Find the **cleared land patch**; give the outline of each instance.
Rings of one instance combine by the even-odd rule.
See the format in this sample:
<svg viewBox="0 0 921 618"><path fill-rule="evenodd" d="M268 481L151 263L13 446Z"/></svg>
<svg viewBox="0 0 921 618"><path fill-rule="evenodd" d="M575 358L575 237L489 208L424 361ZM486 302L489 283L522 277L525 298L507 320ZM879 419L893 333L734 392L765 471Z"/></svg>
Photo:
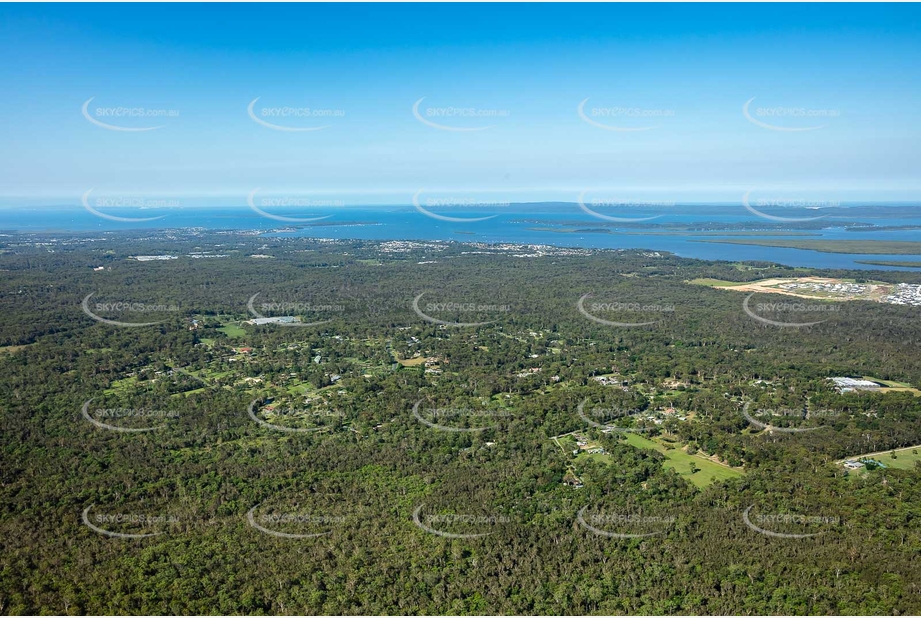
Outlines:
<svg viewBox="0 0 921 618"><path fill-rule="evenodd" d="M745 474L742 470L717 463L701 455L691 455L681 448L667 448L660 442L643 437L636 433L626 432L625 436L627 443L634 447L655 450L663 454L668 459L663 466L667 469L674 469L678 474L687 479L699 488L704 488L713 482L738 478Z"/></svg>
<svg viewBox="0 0 921 618"><path fill-rule="evenodd" d="M886 469L902 469L907 470L914 469L916 463L921 461L921 445L918 445L894 450L896 457L892 457L893 451L884 451L857 455L840 460L835 463L840 466L847 460L854 460L871 459L879 462L886 466ZM859 468L861 469L848 471L851 477L858 477L866 475L869 471L865 468Z"/></svg>
<svg viewBox="0 0 921 618"><path fill-rule="evenodd" d="M863 376L863 379L872 381L880 384L884 387L879 392L910 392L917 396L921 396L921 390L913 387L908 383L881 379L870 376Z"/></svg>
<svg viewBox="0 0 921 618"><path fill-rule="evenodd" d="M688 283L716 288L750 293L754 292L778 294L821 300L859 300L878 301L892 293L893 285L880 282L868 282L857 285L853 280L821 277L800 277L796 278L774 278L750 282L735 282L712 279L692 279Z"/></svg>
<svg viewBox="0 0 921 618"><path fill-rule="evenodd" d="M399 359L396 361L403 366L408 367L423 365L427 361L427 357L414 357L416 358L404 359Z"/></svg>
<svg viewBox="0 0 921 618"><path fill-rule="evenodd" d="M26 348L27 346L33 344L26 344L23 345L0 346L0 353L14 353Z"/></svg>
<svg viewBox="0 0 921 618"><path fill-rule="evenodd" d="M238 324L227 324L217 329L222 332L226 335L231 338L237 338L242 337L246 335L246 331Z"/></svg>

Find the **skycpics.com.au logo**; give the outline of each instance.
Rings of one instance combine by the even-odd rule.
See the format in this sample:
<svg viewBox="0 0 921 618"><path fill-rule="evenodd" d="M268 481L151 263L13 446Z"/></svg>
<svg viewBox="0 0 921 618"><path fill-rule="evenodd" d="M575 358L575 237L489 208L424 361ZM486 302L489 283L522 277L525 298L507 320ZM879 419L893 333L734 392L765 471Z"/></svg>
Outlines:
<svg viewBox="0 0 921 618"><path fill-rule="evenodd" d="M306 420L314 423L344 417L341 413L333 411L305 409L301 410L281 409L273 409L271 411L274 417L292 417L302 422ZM329 429L328 425L323 425L308 427L291 427L268 422L257 415L257 408L261 402L260 398L251 402L247 408L247 413L249 417L263 427L276 431L291 433L312 433Z"/></svg>
<svg viewBox="0 0 921 618"><path fill-rule="evenodd" d="M589 399L585 399L577 406L577 415L587 424L606 432L614 431L623 432L644 432L649 430L644 427L625 427L612 424L618 421L635 418L644 411L634 408L594 406L586 409Z"/></svg>
<svg viewBox="0 0 921 618"><path fill-rule="evenodd" d="M91 199L90 197L94 189L90 189L81 196L81 203L85 210L98 217L111 221L129 223L148 222L163 219L166 215L161 215L149 217L131 217L113 214L113 212L152 210L180 207L181 203L179 199L163 197L158 198L120 195L116 196L98 195ZM108 213L100 209L109 209Z"/></svg>
<svg viewBox="0 0 921 618"><path fill-rule="evenodd" d="M262 311L277 313L282 311L290 315L268 317L256 310L255 301L261 293L257 292L250 297L247 303L247 309L254 318L247 323L259 326L266 325L306 327L317 326L331 322L332 318L318 321L308 322L301 321L301 315L316 314L342 313L345 309L344 305L331 303L283 302L264 302L259 305Z"/></svg>
<svg viewBox="0 0 921 618"><path fill-rule="evenodd" d="M113 107L89 106L96 97L92 97L83 103L81 110L84 118L94 125L110 131L125 132L144 132L156 130L165 127L166 123L153 126L145 124L153 120L160 121L179 117L179 111L172 109L152 109L141 107L127 107L119 106ZM139 126L131 126L135 123Z"/></svg>
<svg viewBox="0 0 921 618"><path fill-rule="evenodd" d="M81 409L82 416L91 423L100 428L112 431L128 433L136 433L153 431L164 427L164 420L179 417L178 412L170 410L163 410L147 408L127 408L123 407L113 408L98 408L91 411L89 405L96 399L92 398L84 403ZM118 422L127 419L132 420L139 419L145 423L157 423L151 426L129 427L114 425L108 422L114 420Z"/></svg>
<svg viewBox="0 0 921 618"><path fill-rule="evenodd" d="M496 214L478 217L462 217L443 214L445 212L491 212L501 209L507 209L511 202L498 200L485 200L470 196L464 196L450 195L438 197L429 197L423 200L419 197L426 191L420 188L413 196L412 200L414 208L423 215L440 221L464 223L472 223L484 221L495 218Z"/></svg>
<svg viewBox="0 0 921 618"><path fill-rule="evenodd" d="M438 514L422 515L425 504L421 504L414 511L412 516L413 522L416 526L428 533L450 539L473 539L489 536L493 532L462 533L445 531L445 529L458 528L480 528L509 523L511 519L506 516L489 514Z"/></svg>
<svg viewBox="0 0 921 618"><path fill-rule="evenodd" d="M782 132L805 132L824 128L827 124L816 125L811 123L817 121L840 118L840 111L836 109L815 109L800 107L775 106L769 107L758 107L752 110L751 105L756 97L752 97L742 105L742 114L750 123L765 129ZM811 124L803 126L807 122Z"/></svg>
<svg viewBox="0 0 921 618"><path fill-rule="evenodd" d="M742 518L746 526L758 533L769 537L785 539L802 539L816 537L826 533L830 528L841 524L840 518L836 516L814 515L807 516L794 514L773 514L751 513L755 505L754 504L747 507L742 514ZM783 532L777 531L783 529L789 530L798 528L804 532ZM813 532L805 532L805 530L816 530Z"/></svg>
<svg viewBox="0 0 921 618"><path fill-rule="evenodd" d="M648 200L620 197L595 197L587 202L585 197L589 190L583 190L579 195L577 201L579 208L584 212L597 219L617 223L632 223L648 221L661 217L662 213L644 217L630 217L614 216L598 212L599 208L607 208L625 211L655 211L673 207L677 204L672 201Z"/></svg>
<svg viewBox="0 0 921 618"><path fill-rule="evenodd" d="M179 522L179 518L174 515L153 515L142 513L126 513L108 514L96 513L90 517L90 512L95 505L91 504L83 510L81 517L84 524L91 530L99 534L113 538L122 539L141 539L156 536L163 534L163 530L141 533L137 532L131 533L112 530L112 528L123 527L129 527L145 529L156 528L162 528L170 524L175 524Z"/></svg>
<svg viewBox="0 0 921 618"><path fill-rule="evenodd" d="M510 306L501 304L479 303L471 301L430 302L425 304L425 310L420 306L420 302L425 292L416 295L412 303L412 309L419 317L428 322L439 325L451 327L472 327L488 325L498 320L470 322L448 321L433 317L430 313L471 314L481 315L500 313L504 314L510 312Z"/></svg>
<svg viewBox="0 0 921 618"><path fill-rule="evenodd" d="M782 197L760 198L754 201L756 205L752 205L751 194L753 190L749 190L742 196L742 204L748 211L763 219L778 222L805 222L818 220L826 217L826 215L811 217L787 217L768 214L762 211L767 208L778 209L818 210L824 208L832 208L840 206L840 202L834 201L793 197Z"/></svg>
<svg viewBox="0 0 921 618"><path fill-rule="evenodd" d="M91 408L91 404L98 398L94 397L86 401L81 408L83 418L100 429L125 433L143 433L161 429L180 416L178 411L171 409L174 400L167 398L164 407L139 407L109 403ZM183 388L181 392L200 391L214 386L184 368L173 367L166 370L153 372L153 375L144 375L142 380L136 373L136 384L143 384L145 388L166 381L170 383L165 389L169 392L175 387Z"/></svg>
<svg viewBox="0 0 921 618"><path fill-rule="evenodd" d="M247 201L249 208L261 216L273 220L289 223L309 223L331 218L331 214L313 217L294 217L282 215L265 210L266 208L283 209L315 209L326 210L345 207L345 203L341 200L333 199L313 198L301 196L281 195L265 196L257 199L256 196L260 189L256 188L248 194Z"/></svg>
<svg viewBox="0 0 921 618"><path fill-rule="evenodd" d="M347 519L343 516L335 516L323 514L285 513L267 512L256 516L256 511L262 504L257 504L248 511L246 517L249 525L264 534L278 538L296 540L314 538L325 536L333 532L328 528L343 526ZM321 531L313 532L286 532L278 529L281 528L321 529Z"/></svg>
<svg viewBox="0 0 921 618"><path fill-rule="evenodd" d="M181 309L176 305L158 304L145 303L129 301L97 302L91 308L90 299L94 296L95 292L86 295L81 304L81 309L87 316L101 323L118 327L144 327L159 324L163 321L145 322L129 322L109 319L101 317L98 313L110 314L114 313L123 314L161 314L167 312L177 312Z"/></svg>
<svg viewBox="0 0 921 618"><path fill-rule="evenodd" d="M311 123L324 120L345 118L346 113L343 109L313 108L302 106L292 107L288 106L274 107L262 107L256 110L256 104L261 97L257 97L251 101L247 107L247 113L251 120L262 126L273 130L287 132L306 132L323 130L333 125L327 124L317 126Z"/></svg>
<svg viewBox="0 0 921 618"><path fill-rule="evenodd" d="M487 108L446 106L440 107L429 106L421 108L422 103L427 97L422 97L415 102L412 107L412 114L420 123L439 130L453 132L476 132L494 128L493 124L488 125L476 124L485 121L509 118L510 112L506 110Z"/></svg>
<svg viewBox="0 0 921 618"><path fill-rule="evenodd" d="M743 299L742 307L745 314L761 323L782 328L798 328L812 326L826 322L829 318L815 321L803 322L788 322L766 318L763 314L779 312L783 313L819 315L840 312L840 304L825 303L823 304L787 301L775 302L766 302L756 303L753 309L751 301L756 292L752 292Z"/></svg>
<svg viewBox="0 0 921 618"><path fill-rule="evenodd" d="M660 124L648 125L650 121L654 122L668 118L674 118L676 114L675 109L658 109L616 106L612 107L592 107L586 110L586 105L591 98L584 98L577 107L577 114L584 122L601 129L618 132L641 132L659 128Z"/></svg>
<svg viewBox="0 0 921 618"><path fill-rule="evenodd" d="M577 514L577 520L578 524L593 534L610 538L625 539L645 538L664 534L669 526L677 520L671 516L649 515L634 513L595 513L586 515L586 510L590 507L586 506L580 509Z"/></svg>
<svg viewBox="0 0 921 618"><path fill-rule="evenodd" d="M665 313L674 313L674 305L666 304L650 304L630 302L597 302L591 303L590 307L586 308L585 301L594 295L590 293L586 293L580 297L576 304L579 313L593 322L607 326L620 327L638 327L651 325L660 322L662 318L654 320L639 322L626 322L616 321L600 318L595 314L609 312L621 313L625 312L646 314Z"/></svg>
<svg viewBox="0 0 921 618"><path fill-rule="evenodd" d="M752 406L752 402L748 401L742 406L742 415L750 425L770 433L803 433L828 428L830 423L844 415L841 411L824 409L812 410L807 406L799 409L780 407L765 408Z"/></svg>
<svg viewBox="0 0 921 618"><path fill-rule="evenodd" d="M477 426L477 425L513 416L512 412L504 410L485 409L451 406L434 406L422 407L423 400L419 400L413 405L412 412L413 416L422 424L440 431L451 432L478 432L491 428L487 426ZM462 424L468 424L474 426L457 426Z"/></svg>

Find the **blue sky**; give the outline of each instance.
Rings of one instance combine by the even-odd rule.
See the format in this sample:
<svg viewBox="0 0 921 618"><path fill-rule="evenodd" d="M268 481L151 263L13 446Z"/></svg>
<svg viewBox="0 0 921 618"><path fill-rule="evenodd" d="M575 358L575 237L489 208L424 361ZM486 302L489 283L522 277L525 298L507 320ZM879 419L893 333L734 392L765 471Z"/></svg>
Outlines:
<svg viewBox="0 0 921 618"><path fill-rule="evenodd" d="M147 195L222 196L241 205L250 191L333 196L348 203L408 203L415 191L464 191L519 201L576 200L581 190L608 191L638 199L733 200L749 189L836 199L917 200L921 195L921 105L921 8L915 5L862 4L646 5L548 4L274 5L78 5L0 5L0 80L3 84L0 171L1 195L76 203L85 191ZM177 111L172 117L138 118L103 116L99 109L119 107ZM333 117L269 117L263 108L329 110ZM255 116L289 128L327 127L312 131L283 131L262 126L246 113L255 98ZM92 97L87 113L95 120L123 128L162 127L148 132L105 129L85 118L80 108ZM451 107L471 110L486 117L437 116L434 109ZM413 116L413 104L421 98L420 117L453 130L432 127ZM743 105L754 96L748 114L763 127L743 116Z"/></svg>

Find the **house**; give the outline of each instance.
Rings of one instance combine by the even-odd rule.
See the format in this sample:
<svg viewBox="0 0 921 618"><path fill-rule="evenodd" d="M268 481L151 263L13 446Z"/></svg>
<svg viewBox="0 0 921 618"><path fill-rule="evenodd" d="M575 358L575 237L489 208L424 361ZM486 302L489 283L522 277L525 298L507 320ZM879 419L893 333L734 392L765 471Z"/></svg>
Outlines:
<svg viewBox="0 0 921 618"><path fill-rule="evenodd" d="M516 377L520 378L524 378L530 375L535 374L541 372L541 368L537 367L538 368L530 368L526 371L522 372L516 374Z"/></svg>
<svg viewBox="0 0 921 618"><path fill-rule="evenodd" d="M582 481L571 471L567 471L563 478L563 484L572 487L579 488L583 487Z"/></svg>
<svg viewBox="0 0 921 618"><path fill-rule="evenodd" d="M610 385L617 386L626 387L629 384L628 380L624 380L622 377L616 376L596 376L592 378L599 382L603 385ZM627 390L625 387L623 390Z"/></svg>

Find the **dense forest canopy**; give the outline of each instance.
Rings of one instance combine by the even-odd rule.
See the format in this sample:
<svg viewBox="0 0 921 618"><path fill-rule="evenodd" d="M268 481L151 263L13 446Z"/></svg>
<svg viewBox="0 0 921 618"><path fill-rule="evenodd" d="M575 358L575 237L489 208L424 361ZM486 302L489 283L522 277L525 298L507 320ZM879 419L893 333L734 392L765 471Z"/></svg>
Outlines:
<svg viewBox="0 0 921 618"><path fill-rule="evenodd" d="M808 275L919 284L921 273L807 270L766 263L709 262L641 251L604 251L441 243L339 241L176 230L85 235L6 235L0 244L0 413L0 612L11 614L342 614L918 614L921 589L921 467L913 465L921 439L921 365L919 308L864 301L839 302L835 311L770 310L775 294L754 296L776 321L820 323L806 327L777 327L754 320L743 309L744 294L690 283L694 279L745 281ZM828 378L868 376L896 387L842 393ZM838 460L879 452L858 474ZM168 260L137 261L137 254L177 256Z"/></svg>

